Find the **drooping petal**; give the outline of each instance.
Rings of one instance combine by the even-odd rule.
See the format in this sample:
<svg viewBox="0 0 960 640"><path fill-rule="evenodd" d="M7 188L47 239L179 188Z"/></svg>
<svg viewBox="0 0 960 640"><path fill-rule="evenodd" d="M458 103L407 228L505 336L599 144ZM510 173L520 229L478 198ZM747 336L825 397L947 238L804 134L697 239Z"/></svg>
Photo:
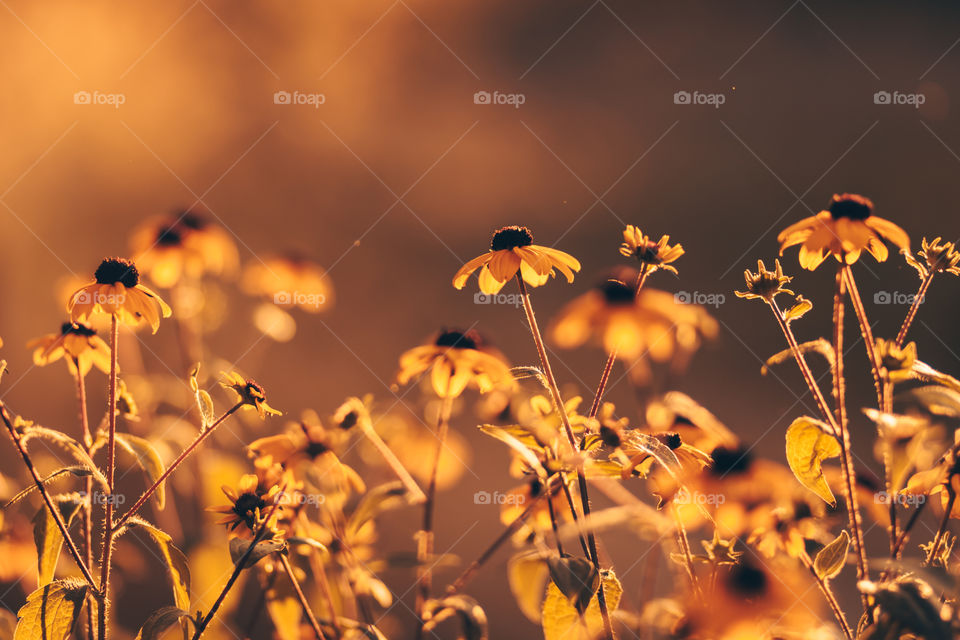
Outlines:
<svg viewBox="0 0 960 640"><path fill-rule="evenodd" d="M462 289L471 274L477 269L487 264L493 255L493 252L488 252L469 261L458 270L453 279L452 284L457 289Z"/></svg>

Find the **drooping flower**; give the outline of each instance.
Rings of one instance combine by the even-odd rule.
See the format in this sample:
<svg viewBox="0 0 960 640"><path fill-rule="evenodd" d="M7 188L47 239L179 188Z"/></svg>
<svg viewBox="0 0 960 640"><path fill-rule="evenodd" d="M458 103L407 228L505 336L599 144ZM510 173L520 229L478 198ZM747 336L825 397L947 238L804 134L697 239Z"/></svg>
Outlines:
<svg viewBox="0 0 960 640"><path fill-rule="evenodd" d="M282 416L281 412L269 406L266 401L265 389L254 380L247 379L235 372L221 372L222 378L220 384L226 388L231 389L237 393L238 399L244 406L254 408L263 420L267 414Z"/></svg>
<svg viewBox="0 0 960 640"><path fill-rule="evenodd" d="M64 322L59 333L52 333L28 342L26 347L34 349L33 360L36 365L43 366L64 358L71 373L75 375L85 376L94 365L104 373L109 374L111 363L109 345L98 336L96 331L84 324L75 322Z"/></svg>
<svg viewBox="0 0 960 640"><path fill-rule="evenodd" d="M482 292L489 295L497 294L505 284L519 272L524 282L533 287L544 285L557 269L567 278L568 282L573 282L575 272L581 270L580 262L571 255L553 248L533 244L533 236L529 229L519 226L508 226L497 230L492 238L490 251L471 260L458 270L453 279L453 286L458 289L462 289L473 272L480 268L479 285Z"/></svg>
<svg viewBox="0 0 960 640"><path fill-rule="evenodd" d="M873 215L873 202L866 198L855 194L835 194L827 209L815 215L804 219L784 229L776 238L781 245L780 255L786 248L801 244L799 256L801 266L809 270L815 270L828 255L833 255L837 260L851 264L857 261L862 251L866 250L879 262L886 261L889 251L882 240L886 240L903 250L909 250L909 238L903 229L888 220Z"/></svg>
<svg viewBox="0 0 960 640"><path fill-rule="evenodd" d="M154 292L140 283L140 276L136 267L131 261L121 258L107 258L102 261L95 273L95 281L79 289L70 298L67 307L73 322L84 322L90 317L99 313L116 316L119 321L132 326L145 322L150 325L153 333L157 331L161 316L165 318L171 315L170 307Z"/></svg>
<svg viewBox="0 0 960 640"><path fill-rule="evenodd" d="M469 385L484 393L496 387L511 387L514 383L509 366L501 353L487 344L476 331L445 330L439 333L436 338L427 343L409 350L401 356L397 380L399 384L405 384L430 369L433 389L442 398L459 396Z"/></svg>
<svg viewBox="0 0 960 640"><path fill-rule="evenodd" d="M635 258L649 274L660 269L670 271L676 274L678 270L670 264L684 254L684 248L679 244L669 245L669 235L665 235L655 242L638 228L633 225L628 225L623 233L624 241L620 248L620 252L623 256Z"/></svg>
<svg viewBox="0 0 960 640"><path fill-rule="evenodd" d="M250 264L245 267L241 283L242 288L249 294L266 298L278 306L287 309L297 308L308 313L321 313L331 308L334 300L333 287L325 270L316 263L298 256L286 256L284 257L268 257Z"/></svg>

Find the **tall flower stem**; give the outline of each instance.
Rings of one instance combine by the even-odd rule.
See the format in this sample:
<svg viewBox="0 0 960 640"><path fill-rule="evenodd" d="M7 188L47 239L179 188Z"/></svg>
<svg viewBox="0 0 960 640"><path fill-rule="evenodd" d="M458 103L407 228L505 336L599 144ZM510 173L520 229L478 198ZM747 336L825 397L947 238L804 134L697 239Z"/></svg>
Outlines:
<svg viewBox="0 0 960 640"><path fill-rule="evenodd" d="M107 621L109 613L109 584L111 572L114 530L113 521L113 511L114 501L117 405L118 363L118 346L119 328L117 315L112 313L110 334L111 364L109 379L107 407L108 415L107 472L107 483L110 495L106 497L103 524L103 534L100 565L101 574L100 579L101 600L98 609L98 640L107 640Z"/></svg>
<svg viewBox="0 0 960 640"><path fill-rule="evenodd" d="M850 300L858 319L866 347L868 358L870 362L878 399L878 409L882 410L884 406L884 398L880 359L876 349L876 345L863 303L852 272L849 265L843 263L840 268L842 272Z"/></svg>
<svg viewBox="0 0 960 640"><path fill-rule="evenodd" d="M803 550L801 557L803 563L811 573L820 590L840 625L847 640L854 640L854 635L834 594L830 588L829 583L820 576L816 571L812 560L807 553Z"/></svg>
<svg viewBox="0 0 960 640"><path fill-rule="evenodd" d="M844 493L857 559L859 577L864 580L868 574L858 507L854 486L855 478L852 457L847 455L845 431L837 422L834 412L830 410L820 388L817 384L793 333L783 314L775 300L770 299L768 303L788 343L804 379L813 395L823 419L828 423L841 446L841 468L844 481ZM842 366L833 373L837 379L842 380ZM841 358L838 353L835 362L840 363Z"/></svg>
<svg viewBox="0 0 960 640"><path fill-rule="evenodd" d="M426 496L417 483L393 452L376 431L368 417L360 420L360 427L363 433L377 449L405 487L410 495L410 504L419 504L425 502Z"/></svg>
<svg viewBox="0 0 960 640"><path fill-rule="evenodd" d="M934 276L935 272L931 270L927 274L922 280L917 292L913 299L910 307L896 338L896 346L902 347L911 325L914 320L920 305L923 301Z"/></svg>
<svg viewBox="0 0 960 640"><path fill-rule="evenodd" d="M297 578L287 556L282 553L277 553L284 571L294 587L295 592L303 610L315 634L316 640L327 640L316 617L313 612Z"/></svg>
<svg viewBox="0 0 960 640"><path fill-rule="evenodd" d="M164 472L138 499L131 508L120 517L113 526L115 532L119 530L130 517L134 515L159 487L188 456L220 425L230 416L245 404L241 401L236 404L219 417L206 429L199 434L194 440L167 468Z"/></svg>
<svg viewBox="0 0 960 640"><path fill-rule="evenodd" d="M516 277L521 295L526 316L553 399L555 407L562 421L572 452L576 453L578 448L570 421L552 369L526 286L519 271ZM601 584L597 592L597 598L607 640L614 640L612 627L601 578ZM584 517L589 516L590 512L588 489L585 475L582 466L578 466L577 471L579 489L582 509ZM587 533L591 561L599 574L600 566L595 536L591 529Z"/></svg>
<svg viewBox="0 0 960 640"><path fill-rule="evenodd" d="M18 452L31 475L38 490L47 508L50 512L67 546L68 550L80 569L83 576L90 588L96 591L96 583L88 567L71 537L63 517L46 488L21 438L20 434L15 428L9 411L4 403L0 399L0 416Z"/></svg>
<svg viewBox="0 0 960 640"><path fill-rule="evenodd" d="M420 566L418 573L418 592L415 605L416 613L421 622L418 631L418 636L422 635L422 628L424 608L432 587L432 556L434 552L434 521L436 506L437 480L438 470L448 433L450 416L452 411L453 397L447 395L442 399L437 420L437 444L432 463L424 505L423 524L418 543L418 559Z"/></svg>
<svg viewBox="0 0 960 640"><path fill-rule="evenodd" d="M88 476L85 481L84 505L81 513L82 525L82 544L85 560L88 567L93 566L93 521L92 506L93 478ZM75 376L77 387L78 407L82 436L82 445L89 456L92 446L92 436L90 432L87 408L87 400L84 376L81 372L78 359L74 358L73 363L77 372ZM86 617L88 640L96 640L96 632L93 607L88 604L86 608Z"/></svg>

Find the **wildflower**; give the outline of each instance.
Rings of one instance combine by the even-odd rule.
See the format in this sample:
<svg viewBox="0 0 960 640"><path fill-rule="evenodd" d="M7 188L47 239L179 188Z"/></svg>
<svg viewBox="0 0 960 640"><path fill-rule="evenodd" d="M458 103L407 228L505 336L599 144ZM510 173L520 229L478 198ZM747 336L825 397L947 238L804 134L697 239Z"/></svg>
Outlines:
<svg viewBox="0 0 960 640"><path fill-rule="evenodd" d="M237 249L232 239L225 230L193 211L185 211L170 217L150 219L135 231L131 239L131 248L142 271L159 287L169 288L177 284L182 277L198 280L205 272L215 275L232 274L236 270L238 263Z"/></svg>
<svg viewBox="0 0 960 640"><path fill-rule="evenodd" d="M514 383L509 366L499 351L487 345L480 335L474 331L444 330L432 341L409 350L401 356L397 382L404 384L430 369L433 389L442 398L459 396L467 386L473 386L483 393L497 387L512 387Z"/></svg>
<svg viewBox="0 0 960 640"><path fill-rule="evenodd" d="M59 333L52 333L28 342L26 347L34 349L33 362L41 367L65 357L70 373L84 377L94 365L104 373L109 373L111 364L109 345L98 336L96 331L84 324L75 322L64 322Z"/></svg>
<svg viewBox="0 0 960 640"><path fill-rule="evenodd" d="M572 301L561 311L548 330L548 335L560 348L576 348L593 335L609 354L615 352L623 361L634 362L648 355L655 361L665 362L679 353L688 354L696 350L703 338L713 338L718 332L717 322L700 306L680 303L673 294L645 287L637 292L633 278L628 277L623 281L615 279L609 280Z"/></svg>
<svg viewBox="0 0 960 640"><path fill-rule="evenodd" d="M775 271L767 270L762 260L758 260L758 273L752 273L746 269L744 273L747 292L735 291L736 296L747 299L763 299L770 303L776 296L782 293L790 295L795 295L793 291L782 286L792 280L792 277L784 275L778 258L775 262Z"/></svg>
<svg viewBox="0 0 960 640"><path fill-rule="evenodd" d="M564 252L548 247L533 244L533 236L527 227L509 226L497 230L492 237L491 248L488 252L469 261L457 272L453 279L453 286L458 289L462 289L470 275L479 268L479 285L482 292L490 295L497 294L503 286L519 272L524 282L534 287L545 284L549 278L555 275L554 269L560 270L569 282L573 282L575 272L580 270L580 263L572 256Z"/></svg>
<svg viewBox="0 0 960 640"><path fill-rule="evenodd" d="M251 295L266 297L279 307L288 308L296 308L309 313L319 313L329 308L333 302L333 287L324 269L312 261L296 256L269 257L245 267L241 283L242 288Z"/></svg>
<svg viewBox="0 0 960 640"><path fill-rule="evenodd" d="M113 315L120 321L134 327L144 320L150 325L154 334L158 330L161 315L164 319L172 314L169 306L154 292L140 283L140 276L136 267L131 261L121 258L107 258L102 261L95 273L95 281L75 291L71 297L67 307L73 322L84 322L90 317L98 313Z"/></svg>
<svg viewBox="0 0 960 640"><path fill-rule="evenodd" d="M909 238L902 228L887 220L873 215L873 203L865 197L853 194L834 195L827 209L788 227L779 234L777 240L781 243L780 254L787 248L797 244L801 245L799 256L801 266L809 270L815 270L828 255L832 255L842 262L849 264L856 262L863 250L867 250L879 262L885 261L889 253L883 242L884 238L904 250L909 250Z"/></svg>
<svg viewBox="0 0 960 640"><path fill-rule="evenodd" d="M227 382L221 381L221 385L234 391L238 394L238 401L245 406L254 407L262 420L267 414L276 415L282 415L282 413L268 405L263 387L253 380L247 379L235 372L221 372L222 376Z"/></svg>
<svg viewBox="0 0 960 640"><path fill-rule="evenodd" d="M917 348L915 342L911 342L902 347L898 346L895 340L887 340L879 338L875 340L877 354L884 374L892 382L900 382L912 378L912 369L917 357Z"/></svg>
<svg viewBox="0 0 960 640"><path fill-rule="evenodd" d="M639 228L628 224L623 233L624 241L620 248L620 252L623 256L635 258L649 274L659 269L670 271L676 274L678 270L670 264L684 254L684 250L680 244L669 245L669 235L662 236L658 242L652 241L650 237L643 234Z"/></svg>
<svg viewBox="0 0 960 640"><path fill-rule="evenodd" d="M933 241L929 241L925 238L922 239L922 247L918 254L924 260L925 264L920 263L909 251L903 251L906 261L918 271L921 277L925 277L931 273L949 273L955 275L960 275L960 253L953 242L941 242L941 237L937 237Z"/></svg>
<svg viewBox="0 0 960 640"><path fill-rule="evenodd" d="M217 524L225 524L232 532L242 525L246 528L241 530L240 537L245 537L254 531L263 518L278 501L281 497L279 485L263 486L256 474L245 474L240 479L235 489L225 485L221 489L230 502L226 505L209 508L208 511L224 514ZM279 507L275 512L267 526L272 529L276 524Z"/></svg>

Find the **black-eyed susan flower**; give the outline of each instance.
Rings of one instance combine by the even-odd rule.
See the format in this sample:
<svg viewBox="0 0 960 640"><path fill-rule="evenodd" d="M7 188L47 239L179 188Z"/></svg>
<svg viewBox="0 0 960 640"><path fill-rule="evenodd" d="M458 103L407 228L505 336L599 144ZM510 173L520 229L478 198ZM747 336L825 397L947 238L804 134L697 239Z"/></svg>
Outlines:
<svg viewBox="0 0 960 640"><path fill-rule="evenodd" d="M878 261L885 261L889 254L883 240L887 240L902 250L909 250L909 238L903 229L888 220L873 215L873 202L866 198L855 194L835 194L827 209L787 227L778 236L781 256L786 248L801 244L799 258L802 267L811 270L816 269L828 255L833 255L837 260L851 264L857 260L864 249Z"/></svg>
<svg viewBox="0 0 960 640"><path fill-rule="evenodd" d="M141 270L159 287L166 288L174 286L183 277L197 279L206 273L214 275L232 275L238 267L238 256L236 246L229 234L221 227L212 223L196 211L184 211L170 216L148 220L135 231L131 238L131 248Z"/></svg>
<svg viewBox="0 0 960 640"><path fill-rule="evenodd" d="M609 353L616 353L620 359L632 363L648 356L658 362L668 361L675 356L690 354L697 349L703 338L712 338L718 333L717 322L699 305L682 303L674 294L646 287L637 291L632 271L621 275L622 279L611 279L575 299L562 310L548 328L548 335L556 345L562 348L577 348L592 337Z"/></svg>
<svg viewBox="0 0 960 640"><path fill-rule="evenodd" d="M84 324L75 322L65 322L58 333L52 333L28 342L27 347L33 349L33 362L41 367L65 357L70 373L84 377L94 365L108 375L111 365L109 345L98 336L96 331Z"/></svg>
<svg viewBox="0 0 960 640"><path fill-rule="evenodd" d="M892 382L901 382L913 378L912 369L917 358L917 348L915 342L911 342L904 346L898 346L895 340L878 339L875 340L877 356L880 361L882 371L885 377Z"/></svg>
<svg viewBox="0 0 960 640"><path fill-rule="evenodd" d="M660 269L670 271L676 274L678 270L670 264L684 254L684 250L679 243L673 245L669 244L670 235L665 235L655 242L638 228L633 225L628 225L623 233L624 241L620 248L620 252L623 256L633 258L639 262L648 274Z"/></svg>
<svg viewBox="0 0 960 640"><path fill-rule="evenodd" d="M240 286L249 294L266 298L277 306L288 309L295 307L309 313L319 313L329 309L333 303L333 287L324 269L312 261L296 256L264 258L245 267Z"/></svg>
<svg viewBox="0 0 960 640"><path fill-rule="evenodd" d="M95 273L95 281L77 290L71 297L67 307L73 322L84 322L90 317L99 313L116 316L119 321L135 327L142 322L148 323L154 333L157 331L161 317L167 318L172 314L169 306L154 292L140 283L140 276L136 267L131 261L121 258L109 258L102 261Z"/></svg>
<svg viewBox="0 0 960 640"><path fill-rule="evenodd" d="M263 420L267 414L276 415L282 415L282 413L267 404L264 388L254 380L247 379L235 372L222 372L221 385L237 393L239 402L244 406L254 408Z"/></svg>
<svg viewBox="0 0 960 640"><path fill-rule="evenodd" d="M257 526L276 503L282 499L280 485L273 485L268 487L262 486L257 474L245 474L239 480L236 488L224 485L221 489L230 502L225 505L209 508L208 511L224 514L217 524L225 524L231 532L241 527L245 527L238 533L242 537L249 537ZM280 509L278 507L267 526L273 529L277 523Z"/></svg>
<svg viewBox="0 0 960 640"><path fill-rule="evenodd" d="M749 269L745 270L744 275L747 291L735 291L736 296L747 299L762 299L770 302L779 294L796 295L793 291L783 286L793 279L789 276L785 276L778 259L775 262L775 269L771 271L767 270L762 260L758 260L758 269L756 273L752 273Z"/></svg>
<svg viewBox="0 0 960 640"><path fill-rule="evenodd" d="M401 356L397 380L399 384L405 384L430 369L432 386L437 395L442 398L459 396L469 385L484 393L496 387L511 387L514 383L508 364L500 352L487 344L476 331L445 330L439 333L434 340L409 350Z"/></svg>
<svg viewBox="0 0 960 640"><path fill-rule="evenodd" d="M508 226L498 230L493 234L490 251L467 262L453 277L453 286L458 289L462 289L473 272L480 268L479 285L482 292L491 295L497 294L503 286L519 272L525 283L534 287L542 285L559 270L572 283L576 272L580 270L580 262L571 255L553 248L533 244L533 236L529 229L519 226Z"/></svg>

